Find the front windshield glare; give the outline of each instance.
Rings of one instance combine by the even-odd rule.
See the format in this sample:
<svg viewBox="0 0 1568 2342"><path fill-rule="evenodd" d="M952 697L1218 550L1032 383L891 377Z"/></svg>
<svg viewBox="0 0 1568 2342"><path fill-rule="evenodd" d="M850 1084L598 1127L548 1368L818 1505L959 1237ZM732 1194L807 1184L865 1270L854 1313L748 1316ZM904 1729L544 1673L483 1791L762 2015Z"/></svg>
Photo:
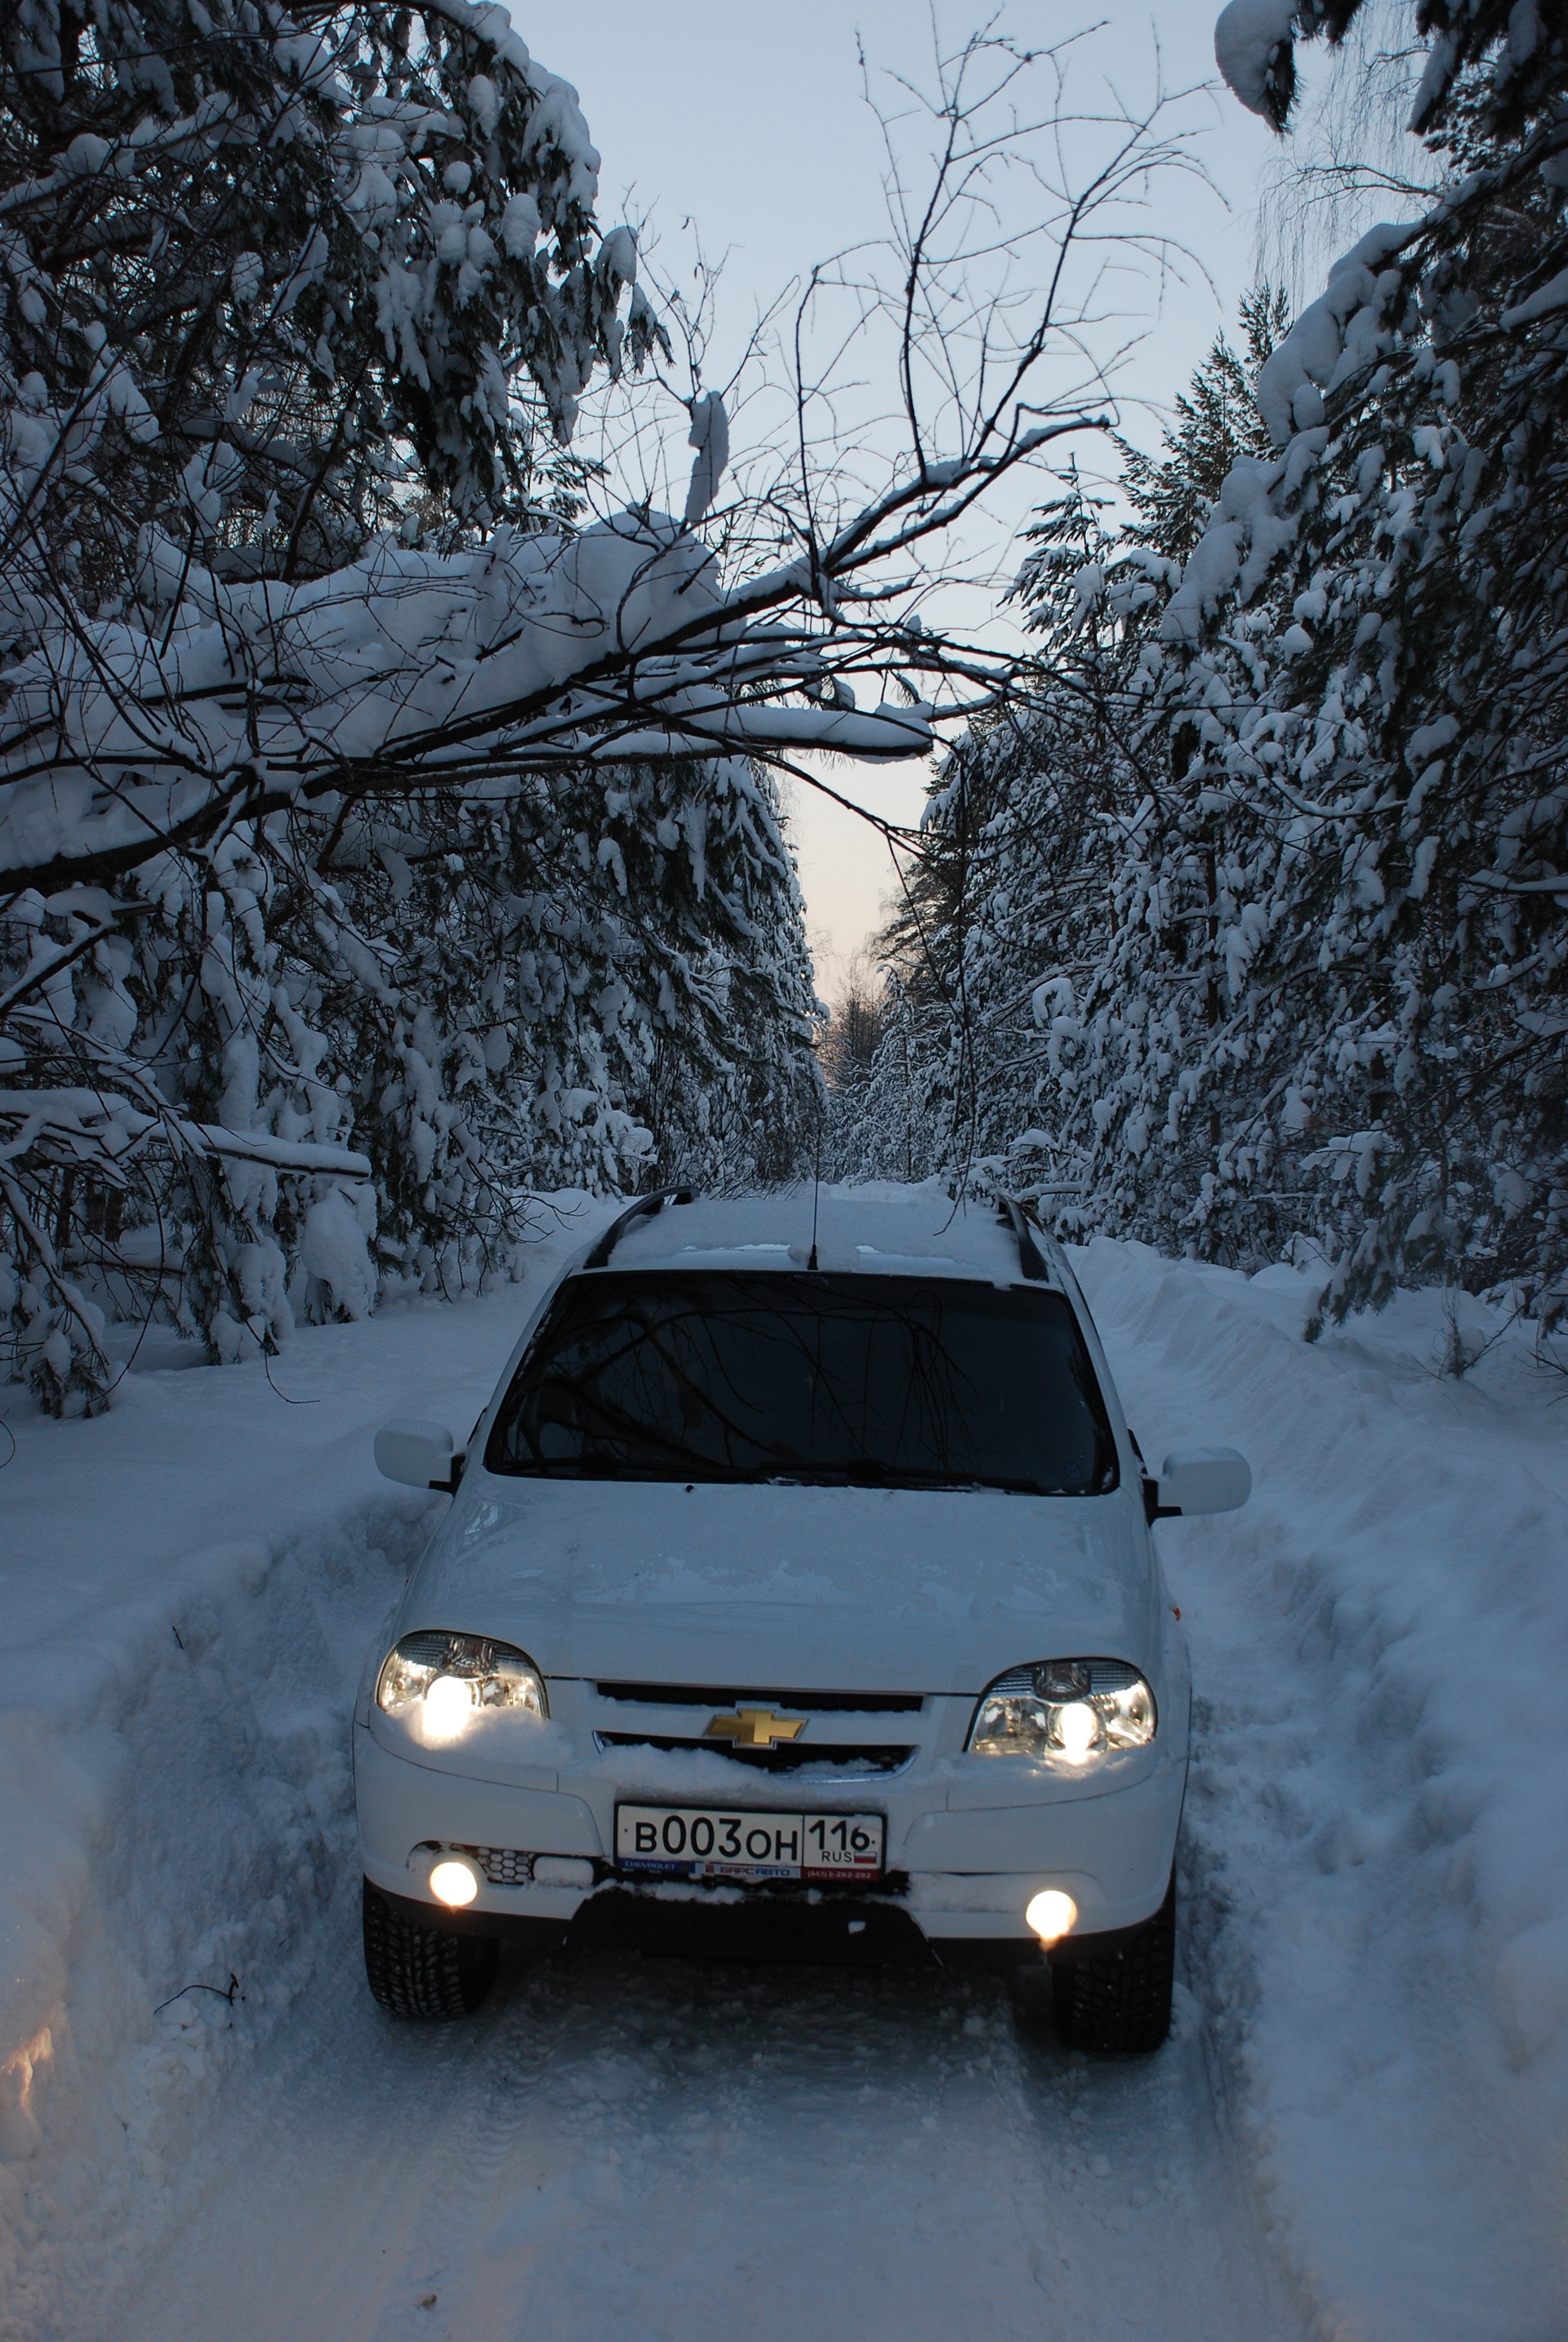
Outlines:
<svg viewBox="0 0 1568 2342"><path fill-rule="evenodd" d="M1094 1496L1116 1486L1115 1451L1100 1392L1070 1306L1060 1293L923 1277L672 1270L585 1273L564 1285L513 1381L488 1442L484 1466L493 1473L599 1479L712 1481L787 1480L834 1485L996 1487L1042 1495Z"/></svg>

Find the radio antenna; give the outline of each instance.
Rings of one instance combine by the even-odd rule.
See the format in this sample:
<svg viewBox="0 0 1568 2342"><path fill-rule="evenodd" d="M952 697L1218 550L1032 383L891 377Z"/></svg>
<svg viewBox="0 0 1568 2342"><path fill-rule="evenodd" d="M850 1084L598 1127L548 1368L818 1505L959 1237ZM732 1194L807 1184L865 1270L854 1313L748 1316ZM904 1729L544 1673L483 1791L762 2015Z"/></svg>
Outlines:
<svg viewBox="0 0 1568 2342"><path fill-rule="evenodd" d="M809 1272L815 1273L818 1269L817 1233L820 1194L820 1176L823 1117L819 1100L819 1110L816 1133L814 1169L814 1193L812 1237L807 1266Z"/></svg>

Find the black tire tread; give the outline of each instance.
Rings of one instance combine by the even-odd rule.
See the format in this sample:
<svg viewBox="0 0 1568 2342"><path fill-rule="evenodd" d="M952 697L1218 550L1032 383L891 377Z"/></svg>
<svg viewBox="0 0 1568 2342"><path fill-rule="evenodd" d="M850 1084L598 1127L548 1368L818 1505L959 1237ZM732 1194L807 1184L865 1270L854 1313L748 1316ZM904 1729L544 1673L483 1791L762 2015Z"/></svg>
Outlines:
<svg viewBox="0 0 1568 2342"><path fill-rule="evenodd" d="M488 1996L498 1967L499 1945L494 1937L464 1935L413 1924L366 1882L363 1891L363 1923L365 1971L371 1993L380 2006L399 2018L449 2019L473 2014Z"/></svg>
<svg viewBox="0 0 1568 2342"><path fill-rule="evenodd" d="M1097 1957L1052 1965L1053 2015L1057 2036L1069 2048L1110 2055L1145 2055L1158 2049L1169 2037L1174 1970L1176 1897L1174 1876L1162 1908L1122 1947Z"/></svg>

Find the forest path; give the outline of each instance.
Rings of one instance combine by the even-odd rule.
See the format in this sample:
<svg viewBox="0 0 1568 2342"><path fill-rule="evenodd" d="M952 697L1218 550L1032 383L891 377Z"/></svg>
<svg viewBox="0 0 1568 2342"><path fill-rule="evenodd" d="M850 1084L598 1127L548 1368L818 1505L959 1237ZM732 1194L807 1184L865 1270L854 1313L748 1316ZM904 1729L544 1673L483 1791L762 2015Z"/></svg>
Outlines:
<svg viewBox="0 0 1568 2342"><path fill-rule="evenodd" d="M370 2006L345 1941L313 2008L276 2034L268 2068L215 2126L159 2256L107 2307L94 2334L112 2342L794 2342L801 2335L920 2337L1070 2326L1170 2342L1273 2342L1303 2330L1282 2303L1254 2247L1249 2187L1227 2149L1192 1998L1183 1993L1174 2039L1154 2059L1094 2062L1021 2030L1001 1984L944 1975L713 1967L599 1955L512 1967L478 2018L448 2027L398 2027Z"/></svg>
<svg viewBox="0 0 1568 2342"><path fill-rule="evenodd" d="M1568 2073L1568 1761L1549 1732L1568 1657L1561 1566L1568 1524L1563 1379L1478 1302L1422 1294L1309 1346L1310 1281L1278 1265L1253 1279L1099 1241L1079 1261L1121 1389L1151 1460L1185 1441L1235 1442L1253 1465L1253 1502L1230 1519L1163 1524L1160 1547L1193 1648L1196 1692L1174 2037L1154 2058L1086 2061L1022 2028L1001 1983L943 1974L692 1966L602 1955L509 1964L475 2020L400 2027L374 2008L362 1977L344 1726L361 1661L424 1530L375 1493L369 1431L439 1382L454 1419L469 1420L511 1339L512 1300L315 1330L290 1355L286 1409L246 1369L147 1375L106 1425L23 1426L0 1518L0 1562L45 1627L0 1710L0 1878L33 1937L38 1990L11 2011L35 2097L0 2125L0 2342L772 2342L1082 2330L1179 2342L1297 2342L1310 2331L1403 2342L1563 2342ZM1463 1384L1437 1371L1460 1309L1493 1346Z"/></svg>

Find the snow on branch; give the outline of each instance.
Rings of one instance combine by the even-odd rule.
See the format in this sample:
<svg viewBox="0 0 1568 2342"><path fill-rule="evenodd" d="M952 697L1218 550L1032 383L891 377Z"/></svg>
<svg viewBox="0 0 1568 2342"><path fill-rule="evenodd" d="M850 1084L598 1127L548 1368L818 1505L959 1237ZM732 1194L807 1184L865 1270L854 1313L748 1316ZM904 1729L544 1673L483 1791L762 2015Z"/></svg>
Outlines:
<svg viewBox="0 0 1568 2342"><path fill-rule="evenodd" d="M1293 40L1299 20L1297 0L1230 0L1215 25L1214 54L1222 76L1243 106L1280 126L1288 113L1295 85Z"/></svg>
<svg viewBox="0 0 1568 2342"><path fill-rule="evenodd" d="M60 1158L98 1163L115 1156L154 1136L164 1146L195 1158L261 1165L275 1169L367 1180L373 1172L369 1157L353 1149L281 1139L269 1133L231 1131L217 1126L194 1124L175 1114L147 1114L112 1091L63 1087L42 1090L0 1090L0 1163L8 1163L44 1147Z"/></svg>
<svg viewBox="0 0 1568 2342"><path fill-rule="evenodd" d="M1443 126L1468 67L1478 90L1484 90L1496 125L1513 131L1553 107L1561 72L1561 44L1546 36L1540 0L1421 0L1408 10L1413 33L1430 41L1408 127L1419 135ZM1223 77L1242 104L1283 132L1288 124L1297 87L1294 40L1324 37L1336 46L1343 43L1366 0L1229 0L1217 21L1213 49Z"/></svg>
<svg viewBox="0 0 1568 2342"><path fill-rule="evenodd" d="M325 0L296 23L208 0L175 39L122 0L76 55L55 0L31 0L25 23L0 11L0 109L20 158L0 199L0 1311L20 1370L56 1412L99 1405L108 1386L89 1293L151 1292L225 1360L275 1349L297 1316L359 1316L382 1290L436 1292L510 1271L530 1190L676 1176L788 1177L820 1114L814 996L797 883L769 766L825 786L800 758L910 759L1034 687L1013 651L954 616L991 603L1001 551L1039 473L1116 420L1111 385L1124 279L1177 268L1155 189L1189 161L1163 109L1068 103L1066 49L1029 52L982 33L893 82L870 122L884 141L887 234L824 262L722 386L706 380L707 311L649 270L631 226L598 227L598 162L574 89L536 65L505 8L462 0ZM179 1299L162 1286L169 1230Z"/></svg>
<svg viewBox="0 0 1568 2342"><path fill-rule="evenodd" d="M922 609L964 575L964 535L1015 475L1113 419L1105 382L1083 351L1099 315L1105 245L1166 266L1171 248L1141 220L1154 176L1184 162L1153 115L1072 115L1061 61L979 35L936 61L923 162L890 145L891 233L880 258L861 250L815 272L802 318L849 308L844 364L880 371L893 400L874 423L834 430L832 385L794 365L790 429L736 460L724 395L706 390L682 398L695 455L681 521L644 504L575 527L502 525L455 549L429 549L403 525L313 576L253 575L225 538L247 461L238 426L257 395L247 374L222 435L199 443L178 475L185 531L148 522L117 606L94 608L46 523L81 443L102 435L113 375L66 412L37 388L34 423L14 407L0 480L11 561L0 591L0 626L16 644L0 713L0 877L17 888L107 880L245 821L300 805L477 783L577 759L828 750L871 759L920 755L1009 690L1011 660L929 627ZM528 92L526 151L548 157L553 203L588 204L597 166L573 91L536 69L501 12L443 0L431 16L486 45ZM635 247L623 230L603 245L601 275L629 283ZM470 166L460 165L438 251L454 255ZM464 225L465 265L485 269L494 231ZM464 101L483 129L502 98L470 79ZM1067 127L1099 152L1071 172L1062 158ZM1041 70L1054 77L1037 115L1023 101ZM863 713L849 676L879 694ZM413 134L392 110L402 153Z"/></svg>

